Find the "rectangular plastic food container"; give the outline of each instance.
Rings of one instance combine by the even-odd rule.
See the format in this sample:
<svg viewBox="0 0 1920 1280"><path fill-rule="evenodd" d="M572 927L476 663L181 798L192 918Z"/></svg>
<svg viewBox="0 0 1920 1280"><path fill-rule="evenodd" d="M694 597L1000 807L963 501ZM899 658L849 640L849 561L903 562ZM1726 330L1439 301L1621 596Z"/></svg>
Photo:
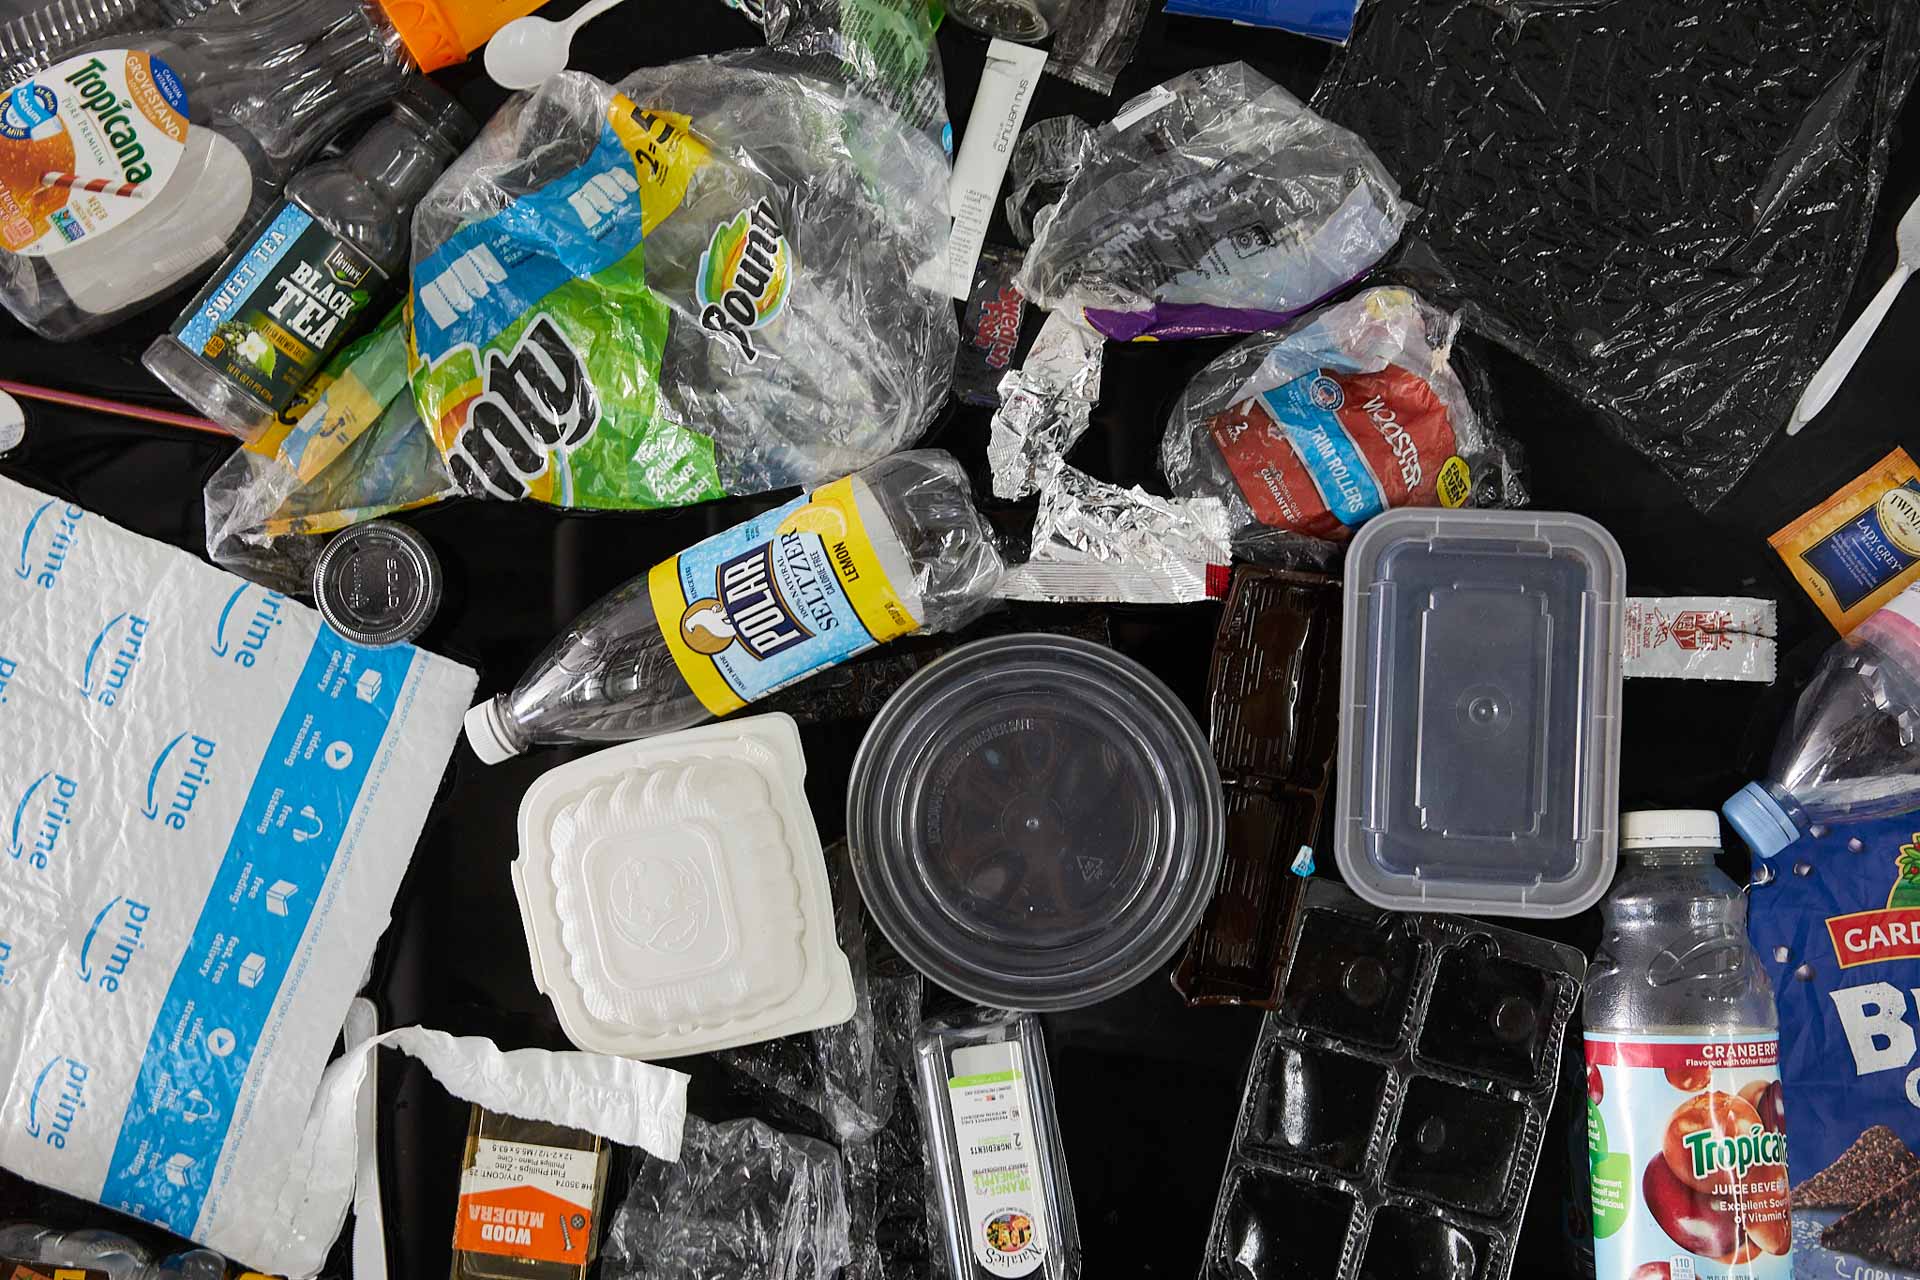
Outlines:
<svg viewBox="0 0 1920 1280"><path fill-rule="evenodd" d="M1595 902L1611 879L1616 859L1624 561L1614 538L1590 519L1563 513L1406 509L1384 514L1366 524L1350 548L1345 574L1336 856L1347 883L1368 902L1392 909L1549 917L1573 915Z"/></svg>

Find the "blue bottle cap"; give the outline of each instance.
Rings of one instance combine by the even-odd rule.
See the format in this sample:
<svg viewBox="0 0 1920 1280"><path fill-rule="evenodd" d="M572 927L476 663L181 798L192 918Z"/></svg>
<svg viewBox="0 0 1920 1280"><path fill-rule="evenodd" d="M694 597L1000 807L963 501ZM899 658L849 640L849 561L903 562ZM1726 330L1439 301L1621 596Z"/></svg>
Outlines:
<svg viewBox="0 0 1920 1280"><path fill-rule="evenodd" d="M1790 817L1765 787L1758 783L1749 783L1727 801L1721 812L1759 858L1771 858L1798 839L1800 834Z"/></svg>

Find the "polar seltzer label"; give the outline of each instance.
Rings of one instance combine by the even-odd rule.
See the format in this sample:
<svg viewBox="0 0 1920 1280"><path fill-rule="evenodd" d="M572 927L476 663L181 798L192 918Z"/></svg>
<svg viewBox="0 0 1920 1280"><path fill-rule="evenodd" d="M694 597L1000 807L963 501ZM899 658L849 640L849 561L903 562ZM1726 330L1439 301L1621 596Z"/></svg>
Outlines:
<svg viewBox="0 0 1920 1280"><path fill-rule="evenodd" d="M656 619L682 678L712 714L724 715L815 672L918 628L919 622L888 575L885 564L904 562L891 528L868 529L855 498L855 480L849 476L704 541L654 567L648 581ZM893 555L881 556L874 539L892 542Z"/></svg>
<svg viewBox="0 0 1920 1280"><path fill-rule="evenodd" d="M1031 1100L1020 1044L1008 1042L955 1049L948 1086L967 1215L968 1249L980 1267L999 1277L1024 1277L1041 1269L1052 1245L1036 1161Z"/></svg>

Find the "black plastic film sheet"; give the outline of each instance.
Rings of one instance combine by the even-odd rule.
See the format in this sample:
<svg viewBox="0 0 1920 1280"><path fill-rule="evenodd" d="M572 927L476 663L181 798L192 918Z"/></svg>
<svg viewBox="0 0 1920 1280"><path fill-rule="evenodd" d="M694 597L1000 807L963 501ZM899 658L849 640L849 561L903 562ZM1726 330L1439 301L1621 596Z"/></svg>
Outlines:
<svg viewBox="0 0 1920 1280"><path fill-rule="evenodd" d="M1920 59L1920 4L1912 0L1600 0L1594 3L1374 0L1347 52L1330 67L1313 107L1363 136L1422 210L1403 266L1432 297L1460 309L1469 325L1527 358L1611 420L1635 447L1652 457L1703 510L1728 493L1788 417L1805 383L1829 349L1865 246L1896 117Z"/></svg>

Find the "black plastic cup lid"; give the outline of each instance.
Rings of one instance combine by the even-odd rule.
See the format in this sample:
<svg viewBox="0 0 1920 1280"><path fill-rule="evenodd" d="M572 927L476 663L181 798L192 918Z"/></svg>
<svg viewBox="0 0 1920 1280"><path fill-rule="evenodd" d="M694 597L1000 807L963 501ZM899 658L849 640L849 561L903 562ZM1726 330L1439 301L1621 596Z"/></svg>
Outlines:
<svg viewBox="0 0 1920 1280"><path fill-rule="evenodd" d="M855 759L849 793L848 832L857 878L867 906L893 945L924 974L962 996L1005 1009L1048 1011L1094 1004L1136 984L1168 959L1195 926L1215 888L1223 861L1224 801L1208 742L1186 708L1150 672L1105 647L1067 637L1039 634L993 638L964 646L909 680L876 717Z"/></svg>
<svg viewBox="0 0 1920 1280"><path fill-rule="evenodd" d="M313 589L317 607L328 624L345 638L370 647L403 643L419 635L430 623L442 600L443 582L440 564L430 545L409 527L384 520L352 525L329 542L314 565Z"/></svg>

